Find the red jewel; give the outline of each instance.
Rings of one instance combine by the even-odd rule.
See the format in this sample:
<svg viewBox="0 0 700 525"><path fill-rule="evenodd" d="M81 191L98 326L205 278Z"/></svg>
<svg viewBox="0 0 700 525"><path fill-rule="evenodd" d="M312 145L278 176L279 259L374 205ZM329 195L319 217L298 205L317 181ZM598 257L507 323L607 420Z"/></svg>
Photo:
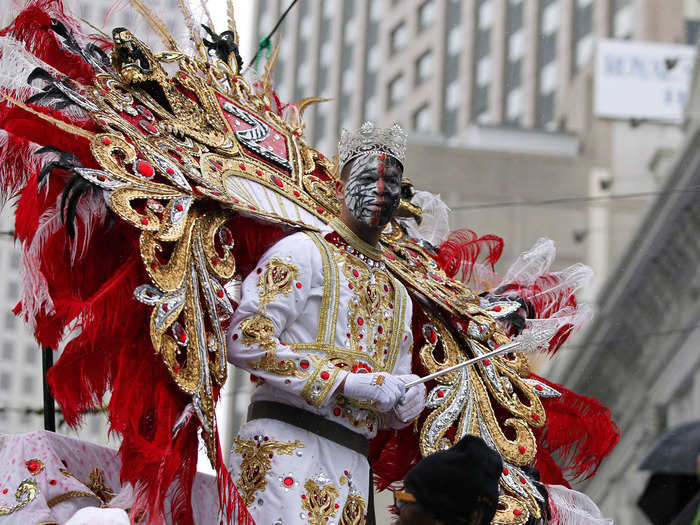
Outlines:
<svg viewBox="0 0 700 525"><path fill-rule="evenodd" d="M106 120L102 119L99 120L100 124L105 125L107 124Z"/></svg>
<svg viewBox="0 0 700 525"><path fill-rule="evenodd" d="M30 460L25 463L25 464L30 474L34 475L39 473L43 469L43 465L41 461L37 460Z"/></svg>
<svg viewBox="0 0 700 525"><path fill-rule="evenodd" d="M526 452L526 448L524 446L520 446L519 448L519 452L522 454L524 454Z"/></svg>
<svg viewBox="0 0 700 525"><path fill-rule="evenodd" d="M508 468L504 468L503 470L503 474L506 475L510 474L509 473L509 469Z"/></svg>
<svg viewBox="0 0 700 525"><path fill-rule="evenodd" d="M284 478L283 482L285 486L290 487L294 484L294 482L293 478L289 477L285 477L287 478Z"/></svg>
<svg viewBox="0 0 700 525"><path fill-rule="evenodd" d="M335 506L336 510L337 509L339 508L339 504L336 503Z"/></svg>
<svg viewBox="0 0 700 525"><path fill-rule="evenodd" d="M249 205L249 209L253 210L254 212L257 208L255 206Z"/></svg>
<svg viewBox="0 0 700 525"><path fill-rule="evenodd" d="M144 217L145 218L142 218L140 222L144 225L148 225L149 223L148 219Z"/></svg>
<svg viewBox="0 0 700 525"><path fill-rule="evenodd" d="M488 366L490 365L490 361L488 359L484 359L483 362L484 366Z"/></svg>
<svg viewBox="0 0 700 525"><path fill-rule="evenodd" d="M137 161L137 170L139 174L147 178L151 178L154 174L154 170L153 166L146 162L141 160Z"/></svg>
<svg viewBox="0 0 700 525"><path fill-rule="evenodd" d="M318 213L324 213L325 210L321 207L317 207L316 209Z"/></svg>
<svg viewBox="0 0 700 525"><path fill-rule="evenodd" d="M261 268L257 268L256 273L259 274L263 271L262 270Z"/></svg>
<svg viewBox="0 0 700 525"><path fill-rule="evenodd" d="M305 360L302 360L300 363L300 367L305 370L308 369L309 365L309 362Z"/></svg>
<svg viewBox="0 0 700 525"><path fill-rule="evenodd" d="M219 298L223 298L224 296L225 295L223 290L218 290L217 294Z"/></svg>
<svg viewBox="0 0 700 525"><path fill-rule="evenodd" d="M363 318L359 317L357 321L358 325L362 326L364 323L364 322Z"/></svg>
<svg viewBox="0 0 700 525"><path fill-rule="evenodd" d="M543 389L544 388L540 385L536 385L536 389L539 391L542 391Z"/></svg>
<svg viewBox="0 0 700 525"><path fill-rule="evenodd" d="M245 171L246 169L246 168L245 164L241 163L240 162L239 166L241 170Z"/></svg>
<svg viewBox="0 0 700 525"><path fill-rule="evenodd" d="M258 171L257 169L255 173L257 174L255 175L262 176L263 174L263 172L262 171L258 169Z"/></svg>
<svg viewBox="0 0 700 525"><path fill-rule="evenodd" d="M538 415L533 413L532 416L535 421L539 421L539 417Z"/></svg>
<svg viewBox="0 0 700 525"><path fill-rule="evenodd" d="M238 82L238 77L236 76L233 77L233 82L236 83Z"/></svg>
<svg viewBox="0 0 700 525"><path fill-rule="evenodd" d="M323 153L319 153L318 157L321 159L325 159L325 155Z"/></svg>
<svg viewBox="0 0 700 525"><path fill-rule="evenodd" d="M520 477L520 481L523 485L524 483L525 485L526 481L524 477Z"/></svg>
<svg viewBox="0 0 700 525"><path fill-rule="evenodd" d="M346 476L350 473L346 470L344 472L345 477Z"/></svg>
<svg viewBox="0 0 700 525"><path fill-rule="evenodd" d="M273 453L269 454L269 458L273 458L273 454L271 454Z"/></svg>
<svg viewBox="0 0 700 525"><path fill-rule="evenodd" d="M152 262L151 264L151 268L154 269L158 268L157 267L157 263L156 262Z"/></svg>
<svg viewBox="0 0 700 525"><path fill-rule="evenodd" d="M298 282L297 281L296 286L299 289L303 288L302 287L302 283Z"/></svg>
<svg viewBox="0 0 700 525"><path fill-rule="evenodd" d="M352 272L354 276L354 277L358 277L359 276L359 272L355 269L354 268Z"/></svg>
<svg viewBox="0 0 700 525"><path fill-rule="evenodd" d="M8 490L9 489L4 489L2 493L5 494L7 494Z"/></svg>
<svg viewBox="0 0 700 525"><path fill-rule="evenodd" d="M501 307L499 306L495 306L494 309L494 311L499 312L501 311Z"/></svg>
<svg viewBox="0 0 700 525"><path fill-rule="evenodd" d="M175 373L179 373L180 369L179 366L175 366L173 369L174 374Z"/></svg>
<svg viewBox="0 0 700 525"><path fill-rule="evenodd" d="M213 265L217 265L218 263L219 262L217 257L213 257L211 260L211 261Z"/></svg>
<svg viewBox="0 0 700 525"><path fill-rule="evenodd" d="M232 338L233 340L237 340L239 336L237 335L239 334L233 334Z"/></svg>
<svg viewBox="0 0 700 525"><path fill-rule="evenodd" d="M177 151L181 152L182 150L182 148L178 146L176 147Z"/></svg>
<svg viewBox="0 0 700 525"><path fill-rule="evenodd" d="M325 380L329 379L330 375L327 371L325 371L320 374L321 378Z"/></svg>
<svg viewBox="0 0 700 525"><path fill-rule="evenodd" d="M437 395L441 398L444 397L445 394L444 391L440 390Z"/></svg>
<svg viewBox="0 0 700 525"><path fill-rule="evenodd" d="M52 485L56 485L56 481L57 480L53 479L48 482Z"/></svg>
<svg viewBox="0 0 700 525"><path fill-rule="evenodd" d="M378 328L378 333L381 334L383 333L383 328L384 327L380 326Z"/></svg>
<svg viewBox="0 0 700 525"><path fill-rule="evenodd" d="M294 193L293 191L295 197L300 197L300 192L299 192L295 190Z"/></svg>
<svg viewBox="0 0 700 525"><path fill-rule="evenodd" d="M162 307L163 311L167 313L169 310L169 308L167 304L164 304Z"/></svg>
<svg viewBox="0 0 700 525"><path fill-rule="evenodd" d="M334 415L336 416L340 416L341 411L340 410L340 409L336 407L333 411Z"/></svg>
<svg viewBox="0 0 700 525"><path fill-rule="evenodd" d="M109 145L111 144L111 140L107 137L103 137L102 139L102 143L105 145Z"/></svg>
<svg viewBox="0 0 700 525"><path fill-rule="evenodd" d="M522 512L518 509L514 509L513 511L514 515L520 515L521 513Z"/></svg>
<svg viewBox="0 0 700 525"><path fill-rule="evenodd" d="M351 288L351 291L354 287L352 283L349 283L348 285L350 290Z"/></svg>
<svg viewBox="0 0 700 525"><path fill-rule="evenodd" d="M181 203L177 203L175 207L176 207L177 211L183 211L184 208L182 204Z"/></svg>
<svg viewBox="0 0 700 525"><path fill-rule="evenodd" d="M268 111L270 110L270 105L265 105L265 110Z"/></svg>
<svg viewBox="0 0 700 525"><path fill-rule="evenodd" d="M166 171L167 171L167 173L172 175L175 172L173 168L172 167L168 167Z"/></svg>
<svg viewBox="0 0 700 525"><path fill-rule="evenodd" d="M147 128L146 129L151 133L155 133L157 132L157 128L151 123L149 122L145 122L147 123L143 125Z"/></svg>
<svg viewBox="0 0 700 525"><path fill-rule="evenodd" d="M306 495L301 495L301 499L306 499ZM309 514L311 514L310 512Z"/></svg>
<svg viewBox="0 0 700 525"><path fill-rule="evenodd" d="M391 253L387 252L386 255L390 260L395 260L395 258Z"/></svg>

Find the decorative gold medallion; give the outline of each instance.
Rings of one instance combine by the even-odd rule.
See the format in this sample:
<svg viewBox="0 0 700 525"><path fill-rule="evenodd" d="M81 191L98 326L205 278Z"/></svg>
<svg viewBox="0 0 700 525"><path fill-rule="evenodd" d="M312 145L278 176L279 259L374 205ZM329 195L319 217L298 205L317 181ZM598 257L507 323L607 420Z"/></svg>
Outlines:
<svg viewBox="0 0 700 525"><path fill-rule="evenodd" d="M266 305L273 301L277 295L283 295L288 296L292 291L294 281L298 280L299 272L298 268L291 264L287 264L277 257L273 257L267 262L264 270L258 281L258 286L262 287L259 293L260 301L259 307L262 312Z"/></svg>
<svg viewBox="0 0 700 525"><path fill-rule="evenodd" d="M0 506L0 515L8 515L13 513L22 508L31 502L37 497L39 490L37 483L31 479L25 479L19 485L15 493L15 497L18 503L11 507L7 506Z"/></svg>
<svg viewBox="0 0 700 525"><path fill-rule="evenodd" d="M366 510L366 504L359 492L350 490L351 491L342 510L339 522L339 525L361 525L367 522L365 514Z"/></svg>
<svg viewBox="0 0 700 525"><path fill-rule="evenodd" d="M255 492L264 492L267 485L266 474L271 468L271 458L275 453L280 454L290 455L297 449L306 447L298 440L288 443L269 440L265 437L255 440L243 440L237 436L234 442L235 448L235 453L240 454L243 459L240 466L241 474L235 483L247 506L252 504L255 498Z"/></svg>
<svg viewBox="0 0 700 525"><path fill-rule="evenodd" d="M326 477L322 473L313 478L307 479L304 485L306 493L302 495L302 507L308 514L308 523L311 525L326 525L329 519L334 517L337 514L336 501L339 495L338 488Z"/></svg>

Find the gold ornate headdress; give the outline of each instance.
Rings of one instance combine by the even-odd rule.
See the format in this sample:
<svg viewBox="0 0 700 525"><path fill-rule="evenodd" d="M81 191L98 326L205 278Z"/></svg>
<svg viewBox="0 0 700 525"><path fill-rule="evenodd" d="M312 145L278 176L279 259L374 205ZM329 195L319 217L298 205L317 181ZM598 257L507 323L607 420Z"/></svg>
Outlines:
<svg viewBox="0 0 700 525"><path fill-rule="evenodd" d="M366 121L357 131L342 130L341 137L338 145L339 165L340 171L346 163L360 155L372 152L379 152L388 154L395 158L403 165L405 161L406 152L407 134L397 123L390 128L384 128L376 127L373 122Z"/></svg>

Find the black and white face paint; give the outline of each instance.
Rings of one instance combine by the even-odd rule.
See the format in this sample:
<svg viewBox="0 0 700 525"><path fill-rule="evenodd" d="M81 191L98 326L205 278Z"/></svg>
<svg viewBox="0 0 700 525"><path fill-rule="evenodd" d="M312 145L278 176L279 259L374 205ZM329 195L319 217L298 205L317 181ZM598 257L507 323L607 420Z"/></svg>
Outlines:
<svg viewBox="0 0 700 525"><path fill-rule="evenodd" d="M403 169L401 163L392 156L381 153L369 153L355 159L350 168L344 193L345 204L350 212L357 221L372 228L385 226L390 222L400 203L401 191L401 182Z"/></svg>

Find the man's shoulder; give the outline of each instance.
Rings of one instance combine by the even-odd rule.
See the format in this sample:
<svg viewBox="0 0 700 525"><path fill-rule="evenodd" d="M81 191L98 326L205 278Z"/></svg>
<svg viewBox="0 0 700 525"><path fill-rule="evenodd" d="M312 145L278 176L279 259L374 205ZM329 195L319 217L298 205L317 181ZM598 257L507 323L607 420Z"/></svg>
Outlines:
<svg viewBox="0 0 700 525"><path fill-rule="evenodd" d="M315 259L319 257L319 253L318 248L308 232L303 231L299 231L290 234L279 240L268 249L266 257L275 256L283 256L294 260L311 262Z"/></svg>

